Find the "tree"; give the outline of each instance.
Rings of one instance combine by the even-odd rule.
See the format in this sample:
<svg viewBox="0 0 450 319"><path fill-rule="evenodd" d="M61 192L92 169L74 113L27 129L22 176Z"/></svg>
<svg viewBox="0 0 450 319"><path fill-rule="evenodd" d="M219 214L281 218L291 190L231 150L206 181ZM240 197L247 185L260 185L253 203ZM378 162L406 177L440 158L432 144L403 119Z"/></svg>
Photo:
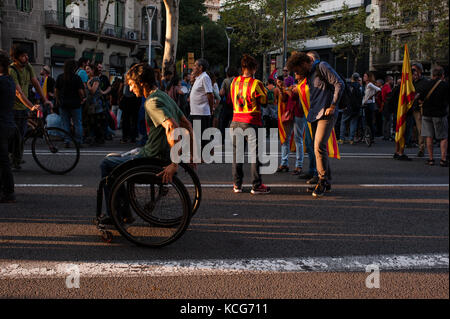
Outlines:
<svg viewBox="0 0 450 319"><path fill-rule="evenodd" d="M166 11L166 33L164 49L163 64L162 69L164 75L165 70L175 71L178 36L179 18L180 0L164 0L165 7Z"/></svg>
<svg viewBox="0 0 450 319"><path fill-rule="evenodd" d="M233 42L242 52L246 52L257 56L281 48L283 43L283 23L284 1L276 0L254 0L250 1L238 0L227 1L221 14L221 24L233 27L235 31L232 36ZM303 41L316 35L317 31L314 26L311 20L307 18L309 11L317 7L320 1L314 0L287 0L288 40L289 49L299 49Z"/></svg>
<svg viewBox="0 0 450 319"><path fill-rule="evenodd" d="M356 72L358 61L363 58L364 54L368 53L370 48L369 42L373 40L374 30L367 27L366 24L367 15L365 11L365 7L360 7L356 10L351 10L348 5L344 2L342 9L336 17L327 31L328 36L331 38L335 46L332 51L340 55L345 55L349 52L354 59L353 69L353 73Z"/></svg>
<svg viewBox="0 0 450 319"><path fill-rule="evenodd" d="M410 50L413 59L428 60L433 64L443 62L448 64L449 54L449 0L391 0L385 2L385 18L390 27L396 29L399 36L390 36L392 47L399 48L403 47L406 41Z"/></svg>

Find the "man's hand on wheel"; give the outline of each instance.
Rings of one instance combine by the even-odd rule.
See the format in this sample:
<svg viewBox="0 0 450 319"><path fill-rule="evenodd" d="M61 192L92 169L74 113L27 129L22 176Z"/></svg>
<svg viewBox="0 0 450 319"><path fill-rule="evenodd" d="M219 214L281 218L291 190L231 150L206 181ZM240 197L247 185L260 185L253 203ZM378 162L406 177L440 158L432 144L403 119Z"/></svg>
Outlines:
<svg viewBox="0 0 450 319"><path fill-rule="evenodd" d="M171 183L173 178L173 177L177 171L178 167L178 164L173 163L169 165L165 167L164 166L164 170L158 174L157 175L157 176L162 177L162 183L166 184L167 183Z"/></svg>

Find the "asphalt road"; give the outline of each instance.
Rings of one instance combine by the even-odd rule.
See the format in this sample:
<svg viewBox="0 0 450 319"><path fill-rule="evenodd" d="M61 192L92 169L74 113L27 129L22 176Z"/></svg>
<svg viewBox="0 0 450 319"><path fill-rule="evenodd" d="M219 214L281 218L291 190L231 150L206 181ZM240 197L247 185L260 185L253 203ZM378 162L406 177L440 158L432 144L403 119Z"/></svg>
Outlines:
<svg viewBox="0 0 450 319"><path fill-rule="evenodd" d="M91 219L95 216L96 190L100 177L99 165L104 155L110 152L129 150L133 145L120 145L117 140L102 147L82 149L82 156L78 167L66 176L49 175L40 169L27 153L22 171L14 173L18 203L0 206L0 297L29 298L448 298L449 200L449 168L425 166L425 160L413 157L412 163L392 160L393 143L379 141L370 148L363 145L341 145L342 160L332 160L333 176L332 192L317 200L306 192L305 183L288 173L264 175L263 182L272 186L272 194L265 196L252 196L248 186L241 195L232 193L231 164L199 165L198 174L203 185L203 200L186 233L176 242L159 250L136 247L120 236L115 236L112 244L103 243ZM50 271L66 264L91 265L81 271L80 289L67 289L65 284L66 272ZM365 286L367 265L375 264L384 258L389 261L380 264L380 288L370 289ZM250 170L246 166L244 183L250 184ZM416 150L407 148L407 153L414 154ZM341 259L350 265L346 269ZM165 270L158 273L152 267ZM117 269L129 269L123 273Z"/></svg>

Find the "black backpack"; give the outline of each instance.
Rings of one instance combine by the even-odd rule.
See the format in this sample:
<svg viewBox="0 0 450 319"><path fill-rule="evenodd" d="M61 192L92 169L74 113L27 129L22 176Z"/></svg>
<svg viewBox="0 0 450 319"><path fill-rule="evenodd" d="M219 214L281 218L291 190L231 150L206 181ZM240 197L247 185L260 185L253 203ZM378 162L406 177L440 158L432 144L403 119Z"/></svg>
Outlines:
<svg viewBox="0 0 450 319"><path fill-rule="evenodd" d="M353 82L350 82L346 83L346 90L344 91L345 97L346 95L348 100L347 103L347 108L346 113L349 114L359 114L360 109L362 105L363 94L360 86L359 83Z"/></svg>

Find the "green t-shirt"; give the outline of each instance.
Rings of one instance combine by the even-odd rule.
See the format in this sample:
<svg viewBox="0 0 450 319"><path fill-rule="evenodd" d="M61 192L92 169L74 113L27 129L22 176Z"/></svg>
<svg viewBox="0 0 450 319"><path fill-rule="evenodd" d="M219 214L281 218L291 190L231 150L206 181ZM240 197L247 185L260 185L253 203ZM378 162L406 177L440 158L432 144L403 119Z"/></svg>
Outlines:
<svg viewBox="0 0 450 319"><path fill-rule="evenodd" d="M9 73L13 79L16 84L20 85L21 88L25 96L28 98L29 86L30 88L32 78L36 77L33 67L29 64L24 67L20 69L20 68L15 62L9 67ZM16 97L16 98L13 110L27 110L27 107Z"/></svg>
<svg viewBox="0 0 450 319"><path fill-rule="evenodd" d="M166 161L170 161L170 147L167 141L165 129L161 124L165 121L172 118L179 124L184 115L175 102L165 93L158 89L148 97L145 103L145 107L146 113L145 117L148 139L146 144L139 154L144 157L157 158Z"/></svg>

